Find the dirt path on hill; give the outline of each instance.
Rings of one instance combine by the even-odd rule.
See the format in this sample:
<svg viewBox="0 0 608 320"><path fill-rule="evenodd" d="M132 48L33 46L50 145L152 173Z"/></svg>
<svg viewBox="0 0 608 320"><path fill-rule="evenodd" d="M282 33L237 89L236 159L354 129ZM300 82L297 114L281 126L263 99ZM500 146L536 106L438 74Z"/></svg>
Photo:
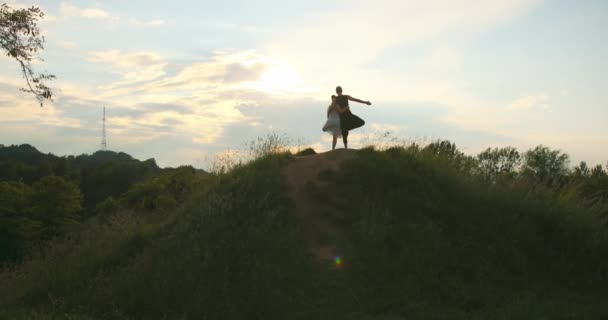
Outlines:
<svg viewBox="0 0 608 320"><path fill-rule="evenodd" d="M339 242L345 238L341 236L341 230L333 225L323 217L323 213L332 210L316 199L308 192L307 183L311 182L320 183L317 178L320 172L327 169L336 169L341 161L354 157L357 150L345 149L340 149L315 155L296 157L295 161L289 164L284 172L287 178L289 186L288 192L296 204L296 213L302 221L308 242L311 249L320 261L333 260L335 257L340 255L340 247Z"/></svg>

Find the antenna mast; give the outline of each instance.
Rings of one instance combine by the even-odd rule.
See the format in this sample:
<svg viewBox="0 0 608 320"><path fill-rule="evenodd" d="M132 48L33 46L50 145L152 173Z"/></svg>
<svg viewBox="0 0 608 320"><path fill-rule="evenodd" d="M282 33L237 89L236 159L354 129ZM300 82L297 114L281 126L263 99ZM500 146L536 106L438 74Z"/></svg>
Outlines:
<svg viewBox="0 0 608 320"><path fill-rule="evenodd" d="M107 148L106 129L106 108L104 105L103 112L103 120L102 131L101 150L106 152Z"/></svg>

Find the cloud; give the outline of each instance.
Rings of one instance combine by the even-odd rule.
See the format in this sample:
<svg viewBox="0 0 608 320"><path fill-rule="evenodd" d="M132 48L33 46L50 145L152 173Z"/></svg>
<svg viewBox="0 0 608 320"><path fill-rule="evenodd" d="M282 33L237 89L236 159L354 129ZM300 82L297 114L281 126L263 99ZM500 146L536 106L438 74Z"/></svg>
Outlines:
<svg viewBox="0 0 608 320"><path fill-rule="evenodd" d="M18 85L0 78L0 92L2 92L3 99L0 102L0 123L19 123L31 121L43 125L60 127L77 128L81 128L81 123L80 119L71 117L65 115L64 111L59 108L53 103L46 103L44 108L40 108L36 100L29 94L20 91Z"/></svg>
<svg viewBox="0 0 608 320"><path fill-rule="evenodd" d="M119 50L102 51L90 52L87 60L90 62L107 65L114 69L114 71L122 75L121 81L106 85L102 88L106 89L115 90L127 86L156 79L165 75L165 68L168 64L160 55L150 52L123 53Z"/></svg>
<svg viewBox="0 0 608 320"><path fill-rule="evenodd" d="M191 102L205 105L222 103L235 105L266 98L275 95L280 95L284 98L291 99L304 95L305 90L294 71L279 61L254 50L234 52L217 51L208 57L187 62L174 62L166 60L159 55L148 52L125 53L118 50L90 53L88 60L100 64L107 64L113 72L121 75L121 79L105 85L102 88L106 97L124 96L128 99L137 99L157 103L169 103L177 97L186 98Z"/></svg>
<svg viewBox="0 0 608 320"><path fill-rule="evenodd" d="M121 50L113 49L115 50L99 51L91 52L89 55L88 61L96 63L103 63L108 64L114 67L125 68L125 69L130 68L146 67L153 64L158 64L164 60L159 55L151 52L123 53Z"/></svg>
<svg viewBox="0 0 608 320"><path fill-rule="evenodd" d="M59 101L67 117L86 118L86 106L95 105L97 114L102 103L108 104L108 133L124 147L151 143L174 137L182 137L189 140L192 145L209 150L238 145L244 141L271 131L288 133L291 138L304 140L308 144L330 146L325 143L328 137L319 130L324 120L324 110L329 101L325 96L322 101L296 93L279 97L259 89L254 84L262 82L269 70L279 70L280 62L257 51L225 52L219 51L206 58L185 63L172 62L153 52L125 52L117 50L90 53L89 61L105 66L121 75L121 79L102 86L99 94L92 90L80 90L76 87L64 88ZM442 137L459 134L469 129L436 130L448 108L419 108L412 106L395 106L389 110L383 105L379 111L369 107L357 108L357 113L370 122L362 129L353 133L351 147L369 140L369 135L381 130L390 130L404 135ZM411 98L419 97L420 101L429 96L456 96L458 90L435 83L427 83L408 88L404 94ZM159 77L133 76L133 70L151 70L156 66L162 66L163 73ZM94 127L98 126L99 113L93 121L82 126ZM476 132L463 137L485 136Z"/></svg>
<svg viewBox="0 0 608 320"><path fill-rule="evenodd" d="M235 30L240 32L251 33L266 33L271 31L271 30L257 26L239 24L231 23L217 23L215 26L229 30Z"/></svg>
<svg viewBox="0 0 608 320"><path fill-rule="evenodd" d="M108 65L122 74L123 80L106 85L107 89L119 90L129 87L135 83L146 82L137 88L141 91L149 93L162 93L179 91L186 92L199 92L203 90L229 89L244 83L256 81L267 68L272 65L264 56L254 51L247 51L234 53L222 52L217 52L211 57L186 63L171 63L157 54L150 52L144 52L126 53L119 50L110 50L98 52L91 52L87 61ZM167 74L170 69L172 74Z"/></svg>
<svg viewBox="0 0 608 320"><path fill-rule="evenodd" d="M110 13L102 9L90 7L91 8L83 8L70 4L66 2L61 2L60 10L64 16L72 17L76 17L88 19L108 18L112 17Z"/></svg>
<svg viewBox="0 0 608 320"><path fill-rule="evenodd" d="M513 110L517 110L521 111L528 110L532 108L539 108L545 110L549 109L548 101L548 97L545 95L538 95L536 96L525 96L518 99L514 101L507 106L507 109Z"/></svg>
<svg viewBox="0 0 608 320"><path fill-rule="evenodd" d="M223 137L228 126L239 123L255 125L256 118L264 115L246 114L237 107L246 104L263 104L273 100L271 95L252 88L252 84L258 82L269 68L273 68L279 65L277 61L255 51L229 52L217 52L207 58L188 62L171 62L155 52L125 52L118 50L89 52L87 61L104 66L113 73L119 75L119 80L104 84L97 88L86 89L77 85L64 85L58 94L54 105L63 117L73 119L88 119L78 124L83 128L98 128L101 106L107 105L108 134L119 140L123 146L140 144L175 136L186 137L193 146L202 145L210 146Z"/></svg>
<svg viewBox="0 0 608 320"><path fill-rule="evenodd" d="M510 143L524 145L542 133L550 136L561 131L550 123L560 121L555 115L562 105L580 103L579 89L566 83L559 85L572 91L560 94L545 86L515 90L507 74L497 74L506 89L480 84L476 61L478 54L467 50L496 35L480 36L507 22L523 26L531 21L515 21L541 1L534 0L492 1L470 0L431 0L424 2L389 0L351 0L336 13L330 3L319 11L305 10L289 19L249 20L237 24L219 23L212 18L205 21L178 21L166 15L158 18L138 16L136 11L126 12L99 1L88 2L64 1L53 13L70 21L53 24L49 30L55 35L64 28L85 27L83 19L89 19L83 36L96 35L93 42L78 38L78 32L67 38L79 43L48 41L78 52L68 58L81 59L84 52L89 63L57 68L66 72L53 84L57 86L56 102L40 110L32 97L17 91L22 84L17 68L10 80L0 81L0 125L29 130L38 123L45 128L44 135L58 134L66 141L88 141L98 145L102 105L108 105L108 123L111 145L139 152L166 158L191 159L190 152L214 151L232 147L269 131L285 132L297 139L304 136L310 144L329 147L329 137L320 131L328 98L336 84L342 84L350 95L375 102L371 108L355 106L356 112L369 124L352 134L353 147L379 132L390 131L399 135L427 138L448 138L472 149L479 145ZM124 32L142 33L145 28L164 27L163 32L132 42ZM154 52L158 36L172 38L174 44ZM563 140L583 145L583 138ZM564 134L583 135L568 127ZM50 45L47 51L56 62L52 51L58 46ZM208 52L215 48L235 48L241 49ZM169 150L168 155L159 156L157 150ZM177 23L188 25L176 31ZM551 116L544 110L550 106ZM258 23L264 27L246 25ZM564 102L569 94L572 101Z"/></svg>
<svg viewBox="0 0 608 320"><path fill-rule="evenodd" d="M142 20L139 19L135 17L131 17L128 21L133 25L137 26L150 27L158 27L166 25L166 21L162 19Z"/></svg>
<svg viewBox="0 0 608 320"><path fill-rule="evenodd" d="M278 31L271 44L272 54L293 58L290 62L306 67L315 74L330 67L336 68L341 72L350 72L345 69L357 69L385 50L408 43L414 43L434 38L453 31L461 34L465 31L471 33L486 31L492 26L508 20L539 3L539 0L498 0L494 1L472 0L453 1L449 0L433 0L421 2L394 0L381 0L377 1L353 1L338 14L334 12L302 18L310 23L301 23L299 27Z"/></svg>
<svg viewBox="0 0 608 320"><path fill-rule="evenodd" d="M78 47L77 43L70 41L61 41L59 44L61 48L66 49L74 49L78 48Z"/></svg>
<svg viewBox="0 0 608 320"><path fill-rule="evenodd" d="M466 51L461 47L477 34L488 32L498 25L508 22L538 5L541 0L505 0L493 1L471 0L454 1L450 0L435 0L420 2L395 0L365 1L351 1L337 15L333 12L303 16L293 27L277 30L268 45L269 54L280 57L296 70L304 82L313 83L308 94L319 99L325 98L337 84L344 86L348 92L359 98L373 100L413 102L417 101L448 106L451 111L445 114L446 123L460 125L464 128L493 132L496 116L488 122L483 117L491 106L468 87L469 83L456 79L454 75L463 73L463 62Z"/></svg>
<svg viewBox="0 0 608 320"><path fill-rule="evenodd" d="M437 70L452 72L457 72L461 70L462 64L462 53L457 50L453 48L444 47L440 47L432 51L430 58L430 67Z"/></svg>

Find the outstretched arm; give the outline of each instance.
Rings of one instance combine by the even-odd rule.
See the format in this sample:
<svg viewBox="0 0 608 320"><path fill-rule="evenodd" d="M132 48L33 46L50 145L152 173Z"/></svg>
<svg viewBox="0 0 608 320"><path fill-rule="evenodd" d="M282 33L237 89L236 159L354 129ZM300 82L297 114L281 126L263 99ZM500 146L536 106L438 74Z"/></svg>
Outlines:
<svg viewBox="0 0 608 320"><path fill-rule="evenodd" d="M347 96L348 100L364 104L371 105L371 102L369 101L365 101L349 96Z"/></svg>

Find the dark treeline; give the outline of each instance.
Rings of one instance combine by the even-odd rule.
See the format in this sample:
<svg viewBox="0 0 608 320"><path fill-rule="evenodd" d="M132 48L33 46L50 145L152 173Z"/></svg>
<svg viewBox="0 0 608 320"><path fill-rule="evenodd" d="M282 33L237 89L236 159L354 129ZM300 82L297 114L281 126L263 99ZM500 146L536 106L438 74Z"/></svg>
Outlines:
<svg viewBox="0 0 608 320"><path fill-rule="evenodd" d="M63 235L77 227L84 220L124 203L134 206L153 206L155 202L148 199L158 197L154 194L175 181L144 184L165 175L176 175L173 169L160 169L153 158L141 162L122 152L98 151L91 155L67 156L40 153L33 145L25 145L0 146L0 263L10 263L19 261L32 249L55 237ZM193 174L197 171L191 167L179 168ZM145 195L147 197L144 204L136 202ZM172 199L164 199L166 203Z"/></svg>
<svg viewBox="0 0 608 320"><path fill-rule="evenodd" d="M559 150L553 150L546 146L540 145L523 153L512 147L494 148L488 148L476 156L468 156L458 150L454 143L447 141L440 141L429 144L421 150L433 153L440 157L458 163L458 167L470 175L484 180L492 184L514 183L531 190L551 192L563 200L581 201L584 206L604 205L608 199L608 162L605 169L601 164L590 168L584 160L571 169L569 155ZM409 148L419 148L416 144Z"/></svg>

